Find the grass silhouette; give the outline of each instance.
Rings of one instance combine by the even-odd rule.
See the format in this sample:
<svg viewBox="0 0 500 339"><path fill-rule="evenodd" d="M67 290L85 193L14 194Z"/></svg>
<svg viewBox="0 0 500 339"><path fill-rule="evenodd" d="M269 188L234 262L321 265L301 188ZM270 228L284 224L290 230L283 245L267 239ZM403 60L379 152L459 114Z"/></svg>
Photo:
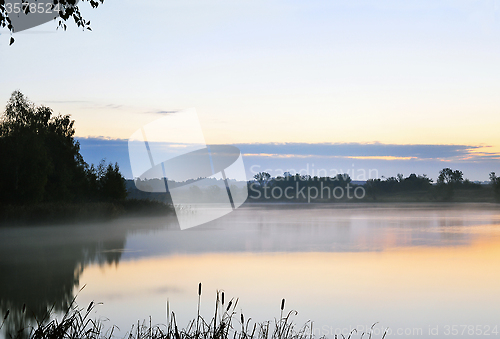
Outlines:
<svg viewBox="0 0 500 339"><path fill-rule="evenodd" d="M129 339L315 339L316 337L313 332L313 322L309 321L298 329L295 324L290 318L298 313L293 310L285 312L285 299L281 300L280 318L260 323L251 323L251 318L245 318L242 312L238 318L236 310L238 299L232 299L225 305L224 291L217 291L214 317L208 321L199 315L199 306L201 302L201 282L198 291L198 313L196 319L190 321L185 328L180 329L176 321L175 313L170 311L169 301L167 299L167 324L153 325L150 317L148 322L145 321L132 325L130 331L120 338ZM6 337L12 339L109 339L116 338L115 331L119 327L113 326L106 331L102 322L91 318L91 314L97 304L92 302L85 308L78 308L75 297L61 319L48 319L50 315L43 319L37 319L35 326L28 325L19 329L13 333L6 333ZM372 339L372 331L359 333L355 329L347 335L334 335L334 339L350 339L356 337ZM10 311L7 311L0 325L0 331L8 319ZM381 338L384 339L387 333L387 329ZM322 335L319 339L328 337ZM23 314L27 309L23 307Z"/></svg>

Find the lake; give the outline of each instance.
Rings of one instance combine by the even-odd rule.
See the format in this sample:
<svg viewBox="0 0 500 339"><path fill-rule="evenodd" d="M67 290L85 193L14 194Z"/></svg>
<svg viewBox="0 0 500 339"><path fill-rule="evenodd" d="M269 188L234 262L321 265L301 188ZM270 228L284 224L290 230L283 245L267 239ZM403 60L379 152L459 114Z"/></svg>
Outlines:
<svg viewBox="0 0 500 339"><path fill-rule="evenodd" d="M373 338L381 338L384 330L389 328L387 337L396 338L476 337L484 335L499 336L500 327L500 207L493 204L246 204L232 213L202 226L180 231L175 218L126 218L100 224L0 228L0 310L2 317L9 308L12 314L3 330L18 326L23 303L34 316L40 316L53 305L57 314L77 295L77 304L84 308L92 301L104 303L96 307L94 316L104 321L107 326L117 325L122 336L139 320L152 319L152 323L165 323L167 298L181 328L196 317L199 281L204 285L200 313L207 318L213 317L216 290L224 290L226 299L239 298L237 310L253 321L267 321L279 317L281 298L286 298L285 311L298 310L294 320L299 326L312 319L315 333L333 338L335 334L346 333L355 328L361 332L375 324Z"/></svg>

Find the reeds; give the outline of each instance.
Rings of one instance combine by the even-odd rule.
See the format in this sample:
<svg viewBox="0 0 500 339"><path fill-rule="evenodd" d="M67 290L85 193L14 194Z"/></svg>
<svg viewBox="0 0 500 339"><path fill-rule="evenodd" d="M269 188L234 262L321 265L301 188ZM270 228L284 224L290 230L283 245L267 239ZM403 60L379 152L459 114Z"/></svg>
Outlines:
<svg viewBox="0 0 500 339"><path fill-rule="evenodd" d="M291 318L298 313L293 310L285 312L285 299L281 300L280 319L258 323L252 323L251 318L246 319L242 312L236 312L238 299L230 299L226 307L224 291L217 291L214 317L209 322L200 315L201 293L201 282L198 287L198 311L197 318L189 322L186 328L180 330L176 321L175 313L170 310L170 305L168 299L166 304L167 316L167 324L153 325L150 317L148 322L138 323L132 326L130 331L120 338L129 339L316 339L313 330L313 324L310 320L303 326L297 329ZM36 326L28 326L20 329L14 333L6 333L6 338L15 339L115 339L116 325L105 331L101 321L91 319L90 316L96 305L93 301L84 309L78 307L73 299L70 306L60 320L36 319ZM358 333L354 330L348 336L340 335L335 335L333 339L351 339L353 335ZM372 333L361 333L361 338L367 338L372 339ZM0 327L0 331L9 316L9 311L7 311ZM386 336L385 332L382 339Z"/></svg>

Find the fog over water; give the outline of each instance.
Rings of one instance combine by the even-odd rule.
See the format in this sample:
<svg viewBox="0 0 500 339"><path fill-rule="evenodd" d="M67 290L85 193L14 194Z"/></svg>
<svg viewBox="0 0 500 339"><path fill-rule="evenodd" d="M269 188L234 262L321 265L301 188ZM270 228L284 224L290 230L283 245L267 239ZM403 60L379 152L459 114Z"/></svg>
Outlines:
<svg viewBox="0 0 500 339"><path fill-rule="evenodd" d="M56 313L64 309L77 293L77 303L83 307L91 301L102 302L94 316L108 319L107 326L117 324L124 335L132 324L152 316L153 323L165 323L165 303L168 297L181 327L196 316L197 284L203 282L202 315L212 317L216 289L224 289L228 298L239 298L238 310L255 321L272 320L278 316L281 299L286 297L286 309L300 312L295 319L300 326L309 319L315 322L316 333L333 337L341 329L369 327L376 322L378 331L390 327L392 337L410 337L405 332L420 338L430 338L437 328L439 335L446 335L447 326L460 325L489 326L491 331L499 325L500 297L498 290L500 250L500 208L492 204L247 204L236 211L205 225L181 231L174 217L117 219L109 223L27 227L4 227L0 229L0 313L12 312L1 335L20 324L23 304L30 310L31 318L40 317L53 305Z"/></svg>

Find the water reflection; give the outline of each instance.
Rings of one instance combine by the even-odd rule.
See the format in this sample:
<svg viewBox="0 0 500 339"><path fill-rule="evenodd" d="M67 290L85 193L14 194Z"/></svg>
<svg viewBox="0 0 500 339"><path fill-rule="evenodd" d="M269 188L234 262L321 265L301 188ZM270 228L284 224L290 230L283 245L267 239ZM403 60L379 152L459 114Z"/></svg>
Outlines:
<svg viewBox="0 0 500 339"><path fill-rule="evenodd" d="M20 329L25 324L34 324L36 319L40 320L45 319L50 309L55 313L65 311L74 297L75 288L80 285L80 277L85 268L92 264L103 266L118 265L125 247L127 235L143 231L158 229L159 225L163 225L165 220L153 219L145 226L141 223L145 220L132 220L100 224L45 227L41 226L33 227L19 227L11 228L5 227L0 229L0 312L3 316L10 309L9 316L3 327L4 332L11 333Z"/></svg>
<svg viewBox="0 0 500 339"><path fill-rule="evenodd" d="M187 301L196 295L187 289L202 279L212 290L231 287L237 296L251 300L247 305L249 312L272 319L275 315L259 308L257 301L285 297L297 300L297 308L315 320L328 324L324 315L329 304L337 304L345 310L336 315L339 319L361 321L377 321L380 313L404 323L403 313L427 312L426 305L433 303L438 291L451 300L455 296L463 296L485 287L493 294L490 284L491 264L500 258L498 248L500 213L495 205L466 204L433 206L420 204L312 205L257 205L252 203L222 218L196 228L180 231L174 220L162 218L121 219L110 223L75 226L0 228L0 311L3 315L9 309L10 315L5 327L9 332L21 325L23 304L26 304L28 320L41 319L53 305L55 311L64 311L84 282L88 284L80 304L93 300L103 301L114 323L131 324L152 314L164 314L163 298L169 296L177 301L176 310L187 313L192 304ZM473 248L492 251L475 261ZM470 274L464 270L483 275L484 280L465 278ZM386 303L387 312L369 304ZM401 298L400 302L378 300L389 297ZM470 265L457 265L457 259L468 260ZM331 293L321 293L333 285L337 289ZM406 297L409 287L416 293L414 297ZM143 314L129 312L131 306ZM318 305L324 308L318 313L314 308ZM433 265L446 272L435 272ZM457 272L447 271L452 266ZM371 294L375 289L381 295Z"/></svg>
<svg viewBox="0 0 500 339"><path fill-rule="evenodd" d="M241 208L225 217L195 228L183 231L159 232L153 237L146 234L128 239L127 248L138 251L123 255L125 259L176 254L252 252L342 252L381 251L388 248L414 246L453 246L466 245L479 236L486 236L484 229L480 232L475 231L479 225L497 225L500 221L500 215L495 205L478 205L472 204L435 206L418 204L382 205L292 205L288 204L268 206L255 204Z"/></svg>
<svg viewBox="0 0 500 339"><path fill-rule="evenodd" d="M332 332L324 333L324 328L333 329L362 325L368 327L379 320L381 329L418 328L427 330L429 326L441 326L441 333L445 324L470 324L493 325L498 324L500 297L498 290L499 271L494 269L500 258L500 243L476 241L469 246L451 247L411 247L397 248L381 252L321 252L299 253L216 253L143 258L139 260L124 261L119 268L104 271L94 266L88 268L81 279L90 283L82 300L90 301L90 297L105 303L98 313L112 319L124 332L130 329L130 325L151 315L154 323L165 322L165 302L168 297L180 323L185 324L196 316L198 282L203 281L204 291L200 313L205 317L213 316L213 303L216 289L224 288L227 298L239 297L238 309L254 321L266 321L278 317L281 298L287 298L287 309L296 309L300 313L293 319L300 325L309 320L314 320L316 328L333 339ZM426 334L414 337L429 338ZM400 338L405 336L390 336Z"/></svg>

